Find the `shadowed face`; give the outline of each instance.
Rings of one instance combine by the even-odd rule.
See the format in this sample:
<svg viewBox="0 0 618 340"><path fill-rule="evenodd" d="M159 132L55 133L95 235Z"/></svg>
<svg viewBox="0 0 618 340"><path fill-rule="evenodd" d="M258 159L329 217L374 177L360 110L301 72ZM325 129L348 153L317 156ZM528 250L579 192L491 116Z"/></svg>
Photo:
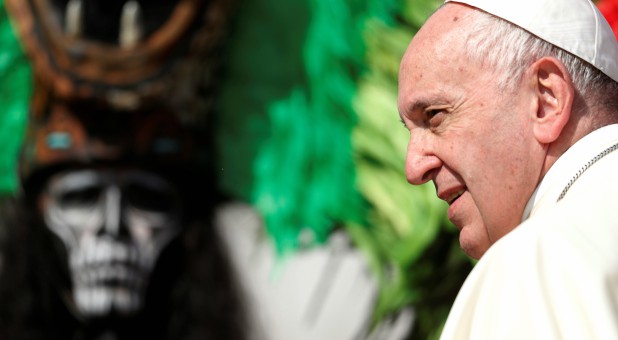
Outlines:
<svg viewBox="0 0 618 340"><path fill-rule="evenodd" d="M539 179L540 164L532 160L539 147L532 134L528 114L533 107L525 91L520 94L520 87L511 92L498 88L497 81L500 70L493 71L478 61L472 60L464 53L466 37L475 25L469 15L473 9L459 4L447 4L430 18L411 43L402 61L400 71L398 104L401 118L410 133L406 163L406 175L409 183L417 185L433 180L438 196L449 204L448 217L460 230L460 245L470 257L480 258L491 245L519 224L525 206Z"/></svg>
<svg viewBox="0 0 618 340"><path fill-rule="evenodd" d="M47 227L61 239L67 248L73 285L73 300L78 311L86 318L101 317L108 315L132 315L140 311L151 271L161 251L180 232L180 203L175 189L170 183L155 174L138 170L85 169L62 172L50 178L42 197L42 211Z"/></svg>

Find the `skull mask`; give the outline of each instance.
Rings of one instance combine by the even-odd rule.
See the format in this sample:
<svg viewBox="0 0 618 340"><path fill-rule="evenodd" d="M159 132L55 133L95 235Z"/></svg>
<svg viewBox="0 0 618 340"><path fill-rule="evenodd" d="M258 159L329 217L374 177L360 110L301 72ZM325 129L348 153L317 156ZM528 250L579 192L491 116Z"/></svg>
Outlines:
<svg viewBox="0 0 618 340"><path fill-rule="evenodd" d="M67 250L73 288L72 294L75 306L82 316L88 318L103 317L111 314L128 316L135 314L141 309L152 270L161 252L180 231L180 202L178 194L173 185L156 174L139 170L81 169L62 172L51 177L43 193L42 211L45 222L49 229L62 240Z"/></svg>

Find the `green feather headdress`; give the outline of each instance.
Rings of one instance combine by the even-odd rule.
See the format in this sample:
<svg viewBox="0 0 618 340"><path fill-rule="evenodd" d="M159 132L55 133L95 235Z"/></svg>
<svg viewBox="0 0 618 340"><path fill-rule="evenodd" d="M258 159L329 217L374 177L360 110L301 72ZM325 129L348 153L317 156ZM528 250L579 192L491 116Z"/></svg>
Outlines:
<svg viewBox="0 0 618 340"><path fill-rule="evenodd" d="M407 45L415 32L441 1L437 0L379 1L339 1L315 0L290 3L271 0L248 2L246 12L241 14L230 52L229 76L223 90L219 136L222 158L222 187L255 204L266 220L268 232L282 257L309 245L319 246L334 228L344 228L370 260L382 287L375 314L376 322L411 304L417 307L416 338L436 337L455 294L471 265L458 249L454 230L445 218L445 205L437 200L432 186L412 188L405 182L404 161L408 134L399 122L396 105L398 65ZM450 276L436 291L433 278L445 274L450 271Z"/></svg>

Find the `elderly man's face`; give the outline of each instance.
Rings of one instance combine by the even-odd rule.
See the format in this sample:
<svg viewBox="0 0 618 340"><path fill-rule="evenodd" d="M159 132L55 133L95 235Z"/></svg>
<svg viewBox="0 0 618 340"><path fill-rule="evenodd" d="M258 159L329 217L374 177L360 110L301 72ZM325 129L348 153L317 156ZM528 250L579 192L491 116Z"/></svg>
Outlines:
<svg viewBox="0 0 618 340"><path fill-rule="evenodd" d="M500 91L496 83L498 72L493 72L479 62L470 60L463 54L465 37L474 25L468 15L473 9L457 4L448 4L437 12L414 38L401 63L399 86L399 109L403 122L410 132L406 164L406 174L409 182L417 185L432 180L438 196L449 203L448 217L460 230L460 245L470 257L479 258L492 244L519 224L524 208L538 181L541 167L537 157L541 151L531 132L529 113L535 111L530 91L521 91L522 84L513 92Z"/></svg>

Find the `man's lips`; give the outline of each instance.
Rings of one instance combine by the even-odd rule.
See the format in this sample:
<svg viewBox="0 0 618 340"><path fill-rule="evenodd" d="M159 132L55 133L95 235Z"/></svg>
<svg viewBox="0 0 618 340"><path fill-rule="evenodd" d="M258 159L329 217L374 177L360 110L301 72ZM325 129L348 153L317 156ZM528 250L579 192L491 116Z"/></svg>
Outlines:
<svg viewBox="0 0 618 340"><path fill-rule="evenodd" d="M448 218L457 228L457 229L461 231L466 223L466 221L469 221L469 216L466 212L469 204L468 200L470 198L466 189L461 189L446 197L452 199L449 201L447 201L449 205L447 212Z"/></svg>
<svg viewBox="0 0 618 340"><path fill-rule="evenodd" d="M456 200L466 191L465 187L461 188L456 188L448 190L446 190L438 194L439 198L445 201L450 205Z"/></svg>
<svg viewBox="0 0 618 340"><path fill-rule="evenodd" d="M467 192L467 188L464 186L454 186L442 191L438 192L438 197L448 203L449 207L447 212L449 220L461 231L463 225L461 220L462 216L458 212L461 208L461 204L457 204L462 196Z"/></svg>

